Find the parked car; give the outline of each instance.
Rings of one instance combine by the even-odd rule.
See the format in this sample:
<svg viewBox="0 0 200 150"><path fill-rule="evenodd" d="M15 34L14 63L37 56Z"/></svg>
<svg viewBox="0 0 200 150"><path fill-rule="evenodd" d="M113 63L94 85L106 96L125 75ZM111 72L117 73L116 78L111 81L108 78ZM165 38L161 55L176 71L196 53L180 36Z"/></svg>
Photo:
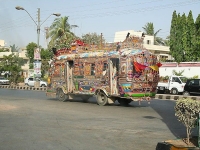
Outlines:
<svg viewBox="0 0 200 150"><path fill-rule="evenodd" d="M200 95L200 79L188 79L184 87L184 91L183 94L184 96L195 95Z"/></svg>
<svg viewBox="0 0 200 150"><path fill-rule="evenodd" d="M0 85L9 85L10 83L10 81L4 77L0 77Z"/></svg>
<svg viewBox="0 0 200 150"><path fill-rule="evenodd" d="M173 75L171 76L170 76L167 82L158 82L157 88L157 92L158 94L161 93L168 93L176 95L180 93L182 94L184 89L186 79L185 81L185 77L181 76L177 76Z"/></svg>
<svg viewBox="0 0 200 150"><path fill-rule="evenodd" d="M30 78L26 78L25 81L25 85L32 86L34 86L36 81L39 81L40 83L40 87L46 87L47 86L47 82L43 81L42 80L38 78L36 79L32 77L28 77Z"/></svg>

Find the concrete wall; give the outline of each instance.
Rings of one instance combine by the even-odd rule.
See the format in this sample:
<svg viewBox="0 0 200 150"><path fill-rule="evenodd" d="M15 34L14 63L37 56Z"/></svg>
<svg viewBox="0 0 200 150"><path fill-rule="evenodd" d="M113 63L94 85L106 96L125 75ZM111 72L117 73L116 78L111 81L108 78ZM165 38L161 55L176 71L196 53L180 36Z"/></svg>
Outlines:
<svg viewBox="0 0 200 150"><path fill-rule="evenodd" d="M184 76L189 78L198 75L199 79L200 77L200 62L183 62L179 64L177 63L162 63L162 66L159 68L160 76L168 76L172 75L173 70L177 71L175 72L179 72L183 70L184 70L183 75Z"/></svg>

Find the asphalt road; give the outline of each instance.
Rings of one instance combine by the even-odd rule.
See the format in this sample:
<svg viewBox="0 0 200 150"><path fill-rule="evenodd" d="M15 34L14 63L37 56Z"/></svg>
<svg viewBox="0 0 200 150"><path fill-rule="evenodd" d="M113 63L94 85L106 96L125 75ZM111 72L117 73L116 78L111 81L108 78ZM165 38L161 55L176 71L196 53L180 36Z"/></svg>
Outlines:
<svg viewBox="0 0 200 150"><path fill-rule="evenodd" d="M138 102L132 102L129 107L124 107L116 103L110 106L99 106L95 103L95 99L91 98L88 103L84 103L80 100L76 100L72 102L61 102L45 96L45 92L16 90L0 89L0 150L155 150L157 143L166 140L186 137L185 127L178 121L174 115L174 109L175 101L167 100L152 100L150 104L143 102L139 106ZM198 134L194 129L193 134Z"/></svg>

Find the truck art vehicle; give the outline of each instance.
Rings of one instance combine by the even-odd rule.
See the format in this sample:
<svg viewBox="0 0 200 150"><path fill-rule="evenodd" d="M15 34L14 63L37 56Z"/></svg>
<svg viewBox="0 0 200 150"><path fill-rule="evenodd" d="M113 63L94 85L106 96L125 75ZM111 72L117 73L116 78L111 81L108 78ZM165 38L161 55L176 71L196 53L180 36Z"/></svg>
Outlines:
<svg viewBox="0 0 200 150"><path fill-rule="evenodd" d="M139 101L145 100L149 102L151 98L155 96L157 86L159 79L159 68L161 65L158 61L156 55L151 53L149 50L144 49L142 45L143 41L143 37L127 37L122 43L109 44L102 46L102 43L99 47L96 45L88 45L79 40L75 41L72 45L70 49L53 50L55 55L50 65L49 75L46 95L55 97L62 101L73 99L78 96L84 101L86 101L91 97L95 96L98 105L104 106L104 105L113 103L117 100L122 105L127 105L133 101Z"/></svg>

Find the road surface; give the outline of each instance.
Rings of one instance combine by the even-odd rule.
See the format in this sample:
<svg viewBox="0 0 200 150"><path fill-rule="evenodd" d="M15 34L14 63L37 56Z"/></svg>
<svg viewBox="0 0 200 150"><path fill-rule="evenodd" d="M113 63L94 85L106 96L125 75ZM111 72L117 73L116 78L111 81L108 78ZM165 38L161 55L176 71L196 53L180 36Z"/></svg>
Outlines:
<svg viewBox="0 0 200 150"><path fill-rule="evenodd" d="M139 106L138 102L132 102L129 107L125 107L121 106L117 103L109 106L98 106L96 103L94 98L91 98L88 103L84 103L80 100L76 100L72 102L61 102L45 96L45 92L35 91L12 90L8 89L0 89L0 149L3 150L105 150L155 150L157 143L166 140L186 137L185 131L185 127L178 121L174 115L174 109L175 101L167 100L152 100L150 104L143 102ZM192 134L196 134L195 130Z"/></svg>

